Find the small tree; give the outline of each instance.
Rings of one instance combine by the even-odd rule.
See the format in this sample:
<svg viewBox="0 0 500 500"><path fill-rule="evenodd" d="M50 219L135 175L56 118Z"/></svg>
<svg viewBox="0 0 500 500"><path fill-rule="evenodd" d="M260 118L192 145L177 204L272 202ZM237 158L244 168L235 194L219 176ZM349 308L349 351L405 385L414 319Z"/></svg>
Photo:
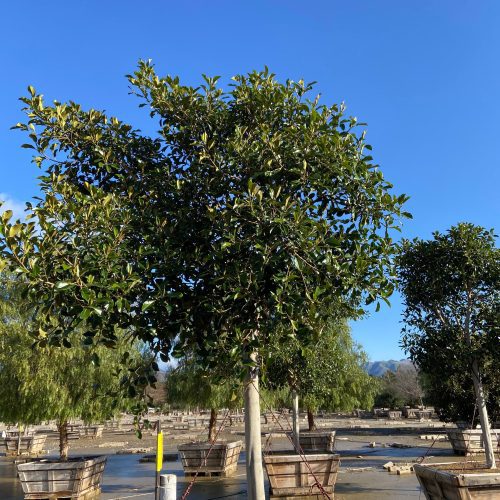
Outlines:
<svg viewBox="0 0 500 500"><path fill-rule="evenodd" d="M9 274L1 273L0 281L0 421L27 425L36 424L43 420L55 420L58 428L60 459L65 460L68 454L68 420L79 417L88 423L101 421L131 407L132 401L124 393L119 374L125 368L142 364L142 355L136 347L132 348L122 338L113 351L102 346L82 345L82 338L75 332L71 337L76 347L70 348L33 345L33 338L29 335L34 319L26 310L26 305L19 295L19 280ZM126 366L122 365L124 352L130 352Z"/></svg>
<svg viewBox="0 0 500 500"><path fill-rule="evenodd" d="M271 357L268 370L269 384L280 387L286 384L295 392L302 402L303 407L307 410L309 430L315 430L314 413L320 408L332 411L351 411L355 408L371 408L378 385L375 379L369 376L364 369L367 360L366 355L352 339L346 321L342 320L329 324L322 335L316 343L304 346L293 340L275 350Z"/></svg>
<svg viewBox="0 0 500 500"><path fill-rule="evenodd" d="M444 377L466 367L471 377L474 388L478 413L482 428L488 467L495 467L494 451L492 446L487 408L488 390L483 375L492 363L497 363L500 352L500 345L498 341L500 310L500 251L495 245L494 232L472 224L462 223L453 227L444 234L436 232L432 241L415 240L403 242L403 250L398 262L400 285L404 298L405 307L404 316L403 345L417 366L425 373Z"/></svg>
<svg viewBox="0 0 500 500"><path fill-rule="evenodd" d="M166 401L174 407L183 408L198 406L210 410L210 418L208 432L208 440L211 444L216 441L216 424L218 411L223 408L241 407L242 403L241 392L237 386L242 384L236 379L216 382L211 379L210 375L191 359L184 359L178 366L169 370L166 376L165 383Z"/></svg>
<svg viewBox="0 0 500 500"><path fill-rule="evenodd" d="M402 364L397 367L396 372L389 370L380 378L380 390L376 398L376 404L382 406L396 407L406 405L418 405L423 406L423 399L424 393L420 379L420 375L413 364Z"/></svg>

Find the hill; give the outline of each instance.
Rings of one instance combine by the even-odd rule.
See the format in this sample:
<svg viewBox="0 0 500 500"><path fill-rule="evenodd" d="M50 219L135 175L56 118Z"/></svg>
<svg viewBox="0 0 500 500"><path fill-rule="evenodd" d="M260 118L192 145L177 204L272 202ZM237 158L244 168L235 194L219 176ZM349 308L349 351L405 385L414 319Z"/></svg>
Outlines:
<svg viewBox="0 0 500 500"><path fill-rule="evenodd" d="M368 362L365 368L369 375L378 376L382 376L385 372L389 370L395 372L400 365L405 364L411 364L411 361L407 359L403 359L398 361L396 360L380 361Z"/></svg>

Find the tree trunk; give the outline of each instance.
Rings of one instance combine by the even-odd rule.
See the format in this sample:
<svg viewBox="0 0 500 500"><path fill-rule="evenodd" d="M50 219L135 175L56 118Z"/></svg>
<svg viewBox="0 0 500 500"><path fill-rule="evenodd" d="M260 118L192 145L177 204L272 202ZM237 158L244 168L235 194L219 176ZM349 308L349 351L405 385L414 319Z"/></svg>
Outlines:
<svg viewBox="0 0 500 500"><path fill-rule="evenodd" d="M486 461L487 467L492 468L496 468L496 463L494 454L494 450L491 437L491 433L483 387L481 381L477 360L474 360L472 364L473 380L477 403L479 417L482 431L484 447L485 447Z"/></svg>
<svg viewBox="0 0 500 500"><path fill-rule="evenodd" d="M66 461L68 457L69 444L68 443L68 423L65 419L65 421L59 422L57 426L59 434L59 446L60 458L62 461Z"/></svg>
<svg viewBox="0 0 500 500"><path fill-rule="evenodd" d="M472 361L472 376L478 411L481 426L486 458L486 465L490 468L496 468L494 449L492 444L490 427L483 387L480 374L478 361L475 356ZM471 305L472 300L470 292L468 294L468 300L469 306L466 313L465 332L466 343L472 348L471 327Z"/></svg>
<svg viewBox="0 0 500 500"><path fill-rule="evenodd" d="M22 425L20 424L18 424L18 433L17 450L17 455L20 455L21 451L21 441L22 429Z"/></svg>
<svg viewBox="0 0 500 500"><path fill-rule="evenodd" d="M249 366L245 383L244 395L245 405L245 435L246 457L247 487L247 496L248 500L265 500L264 478L262 464L261 437L260 408L260 404L258 388L259 381L257 368ZM255 362L256 358L256 354L254 353L249 357Z"/></svg>
<svg viewBox="0 0 500 500"><path fill-rule="evenodd" d="M300 448L299 437L300 430L299 415L299 399L296 390L292 390L292 411L293 417L292 415L293 423L293 441L296 452L299 452Z"/></svg>
<svg viewBox="0 0 500 500"><path fill-rule="evenodd" d="M309 431L313 431L317 430L316 423L315 425L314 415L311 409L309 408L307 409L307 413L308 421Z"/></svg>
<svg viewBox="0 0 500 500"><path fill-rule="evenodd" d="M211 408L210 418L209 422L208 439L209 443L214 443L216 438L216 429L217 411L213 408Z"/></svg>

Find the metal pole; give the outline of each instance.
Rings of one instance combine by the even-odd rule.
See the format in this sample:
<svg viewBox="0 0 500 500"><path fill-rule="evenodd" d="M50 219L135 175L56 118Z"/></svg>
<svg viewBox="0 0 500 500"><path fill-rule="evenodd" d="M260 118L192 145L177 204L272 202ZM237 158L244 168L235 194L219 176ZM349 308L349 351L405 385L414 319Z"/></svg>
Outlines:
<svg viewBox="0 0 500 500"><path fill-rule="evenodd" d="M160 496L159 500L176 500L176 484L177 482L175 474L166 474L160 476Z"/></svg>
<svg viewBox="0 0 500 500"><path fill-rule="evenodd" d="M299 452L300 448L299 439L300 426L299 417L299 400L298 395L296 390L292 390L292 399L293 407L292 405L293 413L293 440L296 450L294 451Z"/></svg>

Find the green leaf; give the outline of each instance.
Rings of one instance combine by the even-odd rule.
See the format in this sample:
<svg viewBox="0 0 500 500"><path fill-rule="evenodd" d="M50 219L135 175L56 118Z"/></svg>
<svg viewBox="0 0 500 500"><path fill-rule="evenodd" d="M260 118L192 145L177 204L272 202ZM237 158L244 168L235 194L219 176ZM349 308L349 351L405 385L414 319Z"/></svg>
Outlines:
<svg viewBox="0 0 500 500"><path fill-rule="evenodd" d="M142 304L142 308L141 309L143 312L147 310L153 305L155 301L153 300L147 300Z"/></svg>
<svg viewBox="0 0 500 500"><path fill-rule="evenodd" d="M57 283L55 288L59 290L61 290L69 288L74 285L71 283L62 281Z"/></svg>
<svg viewBox="0 0 500 500"><path fill-rule="evenodd" d="M11 219L13 215L13 211L11 210L6 210L2 215L2 222L5 224Z"/></svg>

